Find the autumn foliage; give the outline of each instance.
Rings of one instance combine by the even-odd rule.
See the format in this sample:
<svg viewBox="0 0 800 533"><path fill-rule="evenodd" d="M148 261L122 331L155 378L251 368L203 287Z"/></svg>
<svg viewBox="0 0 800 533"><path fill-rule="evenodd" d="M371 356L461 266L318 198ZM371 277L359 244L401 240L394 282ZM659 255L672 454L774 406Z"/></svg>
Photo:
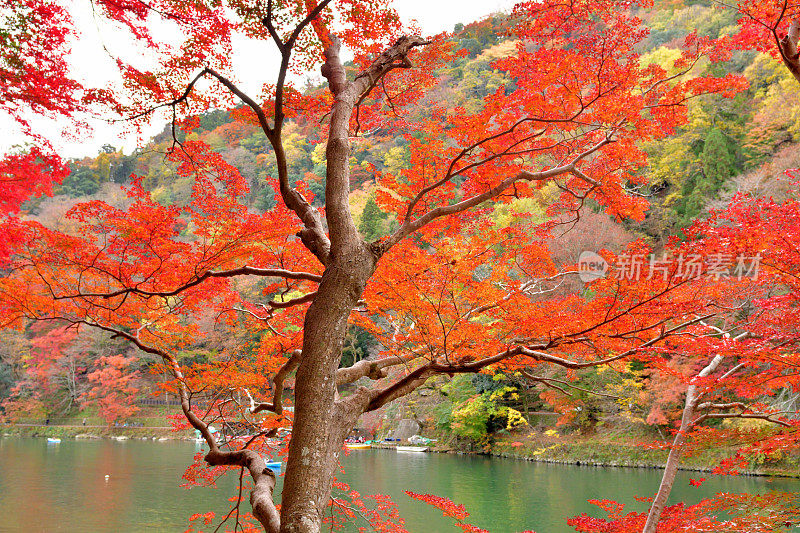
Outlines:
<svg viewBox="0 0 800 533"><path fill-rule="evenodd" d="M797 333L798 203L741 196L659 248L660 266L654 271L656 248L638 239L617 250L593 250L610 267L604 278L578 281L580 262L553 253L554 245L590 210L609 223L646 218L645 145L661 142L687 121L686 102L703 97L733 98L748 85L743 77L723 71L736 46L767 48L784 55L792 34L767 46L754 20L777 35L796 16L792 5L776 17L776 5L739 6L749 17L736 38L713 39L692 33L678 40L671 68L642 61L638 48L647 33L636 13L651 7L647 1L522 2L509 15L502 35L514 45L490 66L505 79L476 106L452 105L435 97L442 67L464 56L447 34L426 38L407 34L392 7L383 1L207 2L96 0L96 11L127 31L154 58L148 70L117 57L124 85L110 92L84 88L67 76L65 39L74 29L61 4L40 0L0 6L30 25L0 38L14 40L11 58L3 56L0 89L11 112L37 144L0 162L1 226L0 320L9 329L56 323L62 336L97 331L126 342L169 376L164 388L181 400L180 427L197 429L210 449L186 472L189 483L209 483L226 472L238 472L242 489L234 500L235 528L258 525L269 532L318 532L324 520L336 525L360 515L379 531L404 531L395 507L383 497L366 498L336 480L336 455L357 419L411 393L433 377L505 372L556 390L542 396L568 420L580 407L547 372L563 369L567 387L584 370L604 367L621 373L635 363L672 395L651 402L651 422L666 425L680 418L670 458L715 441L739 446L738 454L718 470L732 471L740 457L796 447L800 424L773 400L780 390L798 387ZM177 179L192 182L186 202L159 201L136 176L121 202L80 202L65 213L66 230L14 215L29 194L45 194L67 171L38 132L30 130L21 110L70 116L99 105L137 127L167 112L171 145L166 157ZM649 513L660 531L767 531L796 515L796 502L789 496L720 495L694 506L661 506L657 494ZM258 185L275 191L274 207L257 213L243 202L253 183L196 135L202 112L225 108L233 119L224 136L261 131L276 170ZM351 145L381 134L403 139L408 158L381 171L361 167L375 182L374 208L393 222L381 235L361 236L350 209ZM94 402L109 423L133 414L137 377L130 358L114 354L97 360L80 401ZM266 41L278 50L281 65L259 94L248 95L237 85L231 57L239 36ZM287 123L322 121L327 131L314 131L325 176L293 173ZM621 503L600 501L607 518L571 518L578 531L641 531L649 514L626 513ZM381 343L372 358L341 365L348 326L357 326ZM440 509L464 531L484 531L465 522L467 511L444 497L406 493ZM280 509L272 499L276 481L263 458L274 453L287 458ZM319 67L327 86L302 90L292 84L293 76ZM163 41L148 21L157 16L184 40L177 45ZM62 352L43 345L33 358L44 375ZM733 425L708 425L717 419L759 421L757 438ZM252 514L238 513L244 489L251 493ZM501 225L497 214L529 205ZM750 271L736 270L742 257L749 258ZM213 522L214 515L195 515L193 521ZM46 379L29 385L46 393ZM774 513L751 512L769 504ZM355 57L344 64L343 47Z"/></svg>
<svg viewBox="0 0 800 533"><path fill-rule="evenodd" d="M96 403L101 417L109 424L126 419L138 411L138 407L134 403L135 396L138 391L136 385L137 373L127 370L134 361L122 356L100 357L96 363L97 369L87 376L93 386L81 399L83 403L90 405Z"/></svg>

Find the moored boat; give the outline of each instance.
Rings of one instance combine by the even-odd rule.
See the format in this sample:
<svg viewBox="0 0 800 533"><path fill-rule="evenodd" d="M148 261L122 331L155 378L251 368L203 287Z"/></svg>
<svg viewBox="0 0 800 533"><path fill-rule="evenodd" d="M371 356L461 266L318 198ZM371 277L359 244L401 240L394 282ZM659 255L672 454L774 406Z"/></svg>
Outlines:
<svg viewBox="0 0 800 533"><path fill-rule="evenodd" d="M429 448L424 446L401 446L396 446L396 451L401 452L427 452Z"/></svg>
<svg viewBox="0 0 800 533"><path fill-rule="evenodd" d="M367 449L371 448L371 444L369 443L345 443L345 446L349 449L355 450L362 449Z"/></svg>
<svg viewBox="0 0 800 533"><path fill-rule="evenodd" d="M47 438L47 443L50 444L57 444L61 442L61 439L59 438Z"/></svg>

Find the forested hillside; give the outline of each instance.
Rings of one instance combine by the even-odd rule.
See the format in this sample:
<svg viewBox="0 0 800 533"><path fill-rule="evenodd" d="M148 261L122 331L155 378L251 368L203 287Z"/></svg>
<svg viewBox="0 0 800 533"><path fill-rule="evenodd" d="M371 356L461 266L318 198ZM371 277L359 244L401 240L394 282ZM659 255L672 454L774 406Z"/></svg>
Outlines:
<svg viewBox="0 0 800 533"><path fill-rule="evenodd" d="M688 100L674 112L688 114L688 121L668 138L643 146L649 155L646 184L635 191L652 204L643 222L620 224L599 213L589 214L557 240L556 257L569 265L582 250L618 249L639 238L659 249L664 242L713 207L723 205L738 191L783 197L786 187L780 176L784 168L800 166L800 105L795 81L779 62L765 54L742 50L725 63L695 65L693 75L701 76L706 70L741 73L750 86L730 100L720 95L705 95ZM258 125L232 121L242 108L212 110L199 116L199 122L174 133L169 125L145 147L128 155L108 144L98 155L70 162L71 172L54 190L54 196L29 200L24 209L27 215L51 227L68 231L72 222L64 216L75 202L96 198L121 207L131 200L120 190L136 179L162 205L187 205L192 196L192 177L181 173L166 153L185 142L200 139L242 173L250 187L245 199L251 212L266 212L276 205L274 153ZM158 378L148 372L158 365L120 342L109 342L105 334L75 334L36 323L22 333L4 333L0 363L0 395L4 416L60 416L100 406L108 420L120 420L135 412L134 401L158 391ZM556 409L577 400L554 389L501 374L458 378L445 386L448 396L431 415L438 429L478 440L507 424L510 408L514 413ZM477 111L488 94L508 90L509 81L492 63L514 52L516 43L502 34L508 18L499 14L484 20L456 26L453 40L462 57L439 72L442 81L417 104L420 110L432 104ZM643 366L622 374L598 369L570 385L584 407L563 420L579 429L590 427L610 412L656 425L665 421L663 409L679 409L678 398L664 382L651 382ZM365 125L352 140L351 203L359 230L369 240L386 235L396 227L395 216L382 211L376 201L376 176L385 171L396 175L409 166L411 134L399 134ZM711 3L664 2L655 10L640 13L650 33L640 45L641 61L677 73L678 40L696 28L698 35L719 38L734 30L737 14ZM324 205L325 154L321 131L328 117L307 116L299 109L285 128L285 147L291 184L312 192L314 205ZM222 326L215 341L185 348L179 359L200 364L234 349L255 349L260 338L230 339ZM496 207L494 217L498 226L546 220L542 205L528 199ZM379 351L379 340L364 329L351 325L342 363L344 367ZM100 381L125 385L123 392L104 389L115 397L105 402L97 386ZM599 387L611 396L604 397L580 392ZM612 394L633 389L637 393L631 397ZM308 94L321 93L325 88L308 86ZM551 379L562 380L567 376L560 370ZM208 327L214 329L214 317L208 316ZM414 119L414 108L402 110Z"/></svg>
<svg viewBox="0 0 800 533"><path fill-rule="evenodd" d="M730 61L712 66L697 65L692 73L702 75L706 68L743 74L750 86L731 100L715 94L695 98L677 112L686 113L690 119L667 140L649 144L648 186L639 191L650 199L652 206L646 223L634 230L657 240L678 232L711 206L724 202L737 190L781 195L781 187L775 179L781 170L799 164L800 116L791 75L775 58L753 52L736 52ZM128 184L132 176L140 177L145 188L165 205L186 203L191 195L189 178L181 179L164 156L173 144L171 129L167 128L146 147L127 155L107 144L97 156L72 161L72 172L56 190L57 202L38 200L27 207L32 215L46 214L51 204L94 195L111 194L114 184ZM456 26L456 44L465 54L455 64L444 67L443 84L425 98L430 102L445 102L450 109L462 106L471 111L481 106L484 97L510 82L492 66L492 61L513 52L514 43L497 35L505 23L504 16L498 15L479 22ZM232 124L229 110L216 110L201 115L199 125L187 136L179 131L178 141L201 139L248 178L250 208L264 212L274 206L274 191L267 183L275 174L275 161L270 147L254 123L250 128ZM664 2L658 10L640 13L651 33L641 44L642 63L657 64L675 73L674 62L679 57L678 40L691 31L716 39L734 31L737 14L713 4ZM408 164L408 139L379 130L365 130L353 139L351 188L357 212L371 199L375 174L385 170L396 171ZM292 121L287 132L286 149L293 183L303 181L315 196L317 205L323 205L325 157L319 130L325 123L299 114ZM368 221L378 231L391 221ZM322 87L308 87L308 92L323 91Z"/></svg>
<svg viewBox="0 0 800 533"><path fill-rule="evenodd" d="M227 515L193 514L192 521L271 533L318 533L362 518L376 530L405 532L398 510L384 495L366 501L340 482L340 454L356 433L402 452L411 444L559 461L664 466L657 493L635 498L649 510L622 513L625 502L590 500L608 515L564 517L578 531L629 533L667 531L782 531L800 520L797 494L716 494L699 501L668 505L681 463L728 475L747 469L796 474L800 458L800 239L798 85L800 81L800 6L790 0L744 0L736 5L638 0L523 0L511 10L429 37L406 25L390 0L92 0L93 16L130 41L131 47L110 55L120 85L84 83L72 77L70 39L81 34L70 0L1 1L0 111L12 117L30 143L1 157L0 175L0 423L18 433L46 431L62 437L87 430L141 437L150 429L194 430L202 450L183 475L189 486L210 484L225 472L238 486ZM33 115L68 121L83 139L88 114L140 131L166 119L161 133L129 155L110 145L82 160L64 161ZM235 51L241 38L269 47L279 60L258 73L259 86L246 86ZM465 509L436 494L405 494L443 510L464 531L485 531L464 522ZM287 467L279 489L274 463ZM253 514L239 511L248 492Z"/></svg>
<svg viewBox="0 0 800 533"><path fill-rule="evenodd" d="M617 222L600 213L589 213L560 237L553 255L565 264L574 263L582 250L619 249L639 238L659 249L667 239L741 191L783 198L786 185L780 178L783 169L800 166L800 109L795 81L779 62L767 55L743 50L723 64L696 64L693 73L699 77L708 69L742 74L750 86L731 99L715 94L690 99L674 112L687 114L689 120L666 139L647 144L646 184L635 191L651 203L643 223ZM534 412L560 411L563 426L585 432L606 418L658 429L680 411L679 381L654 376L641 364L621 373L600 367L572 382L564 370L551 371L548 383L533 382L518 374L448 378L434 404L421 395L395 409L411 417L428 420L428 429L440 435L481 445L494 434L528 421L537 424ZM80 412L101 414L109 421L122 421L136 412L136 402L159 393L158 362L132 350L130 346L98 333L75 333L43 324L33 324L23 333L4 332L0 362L0 398L4 417L58 417ZM242 108L204 112L196 123L174 133L169 125L145 147L128 155L108 144L98 155L70 162L71 172L50 196L31 200L25 206L26 215L55 228L69 231L72 221L64 216L74 203L97 198L121 207L131 200L121 191L135 179L162 205L185 205L191 202L193 178L180 172L167 152L188 141L202 140L247 179L246 203L252 212L264 212L276 207L275 155L258 125L232 121ZM499 14L481 21L456 26L453 41L463 54L457 61L442 68L440 84L416 105L418 110L434 105L478 111L487 95L508 89L509 81L492 63L514 52L516 43L502 34L508 18ZM411 134L399 134L366 125L352 138L350 200L359 230L369 241L387 235L397 227L395 216L381 210L376 200L376 176L385 171L396 175L409 166ZM713 4L665 2L656 10L641 13L650 35L639 45L643 61L677 73L678 40L696 28L698 34L718 38L734 30L736 14ZM291 183L312 193L314 206L325 204L325 155L322 130L328 117L306 116L300 109L286 126L284 143ZM257 350L263 331L249 338L230 337L231 332L209 314L205 327L218 332L202 344L186 347L178 357L183 363L200 365L235 350ZM546 220L542 204L526 199L495 207L494 219L498 227ZM377 353L381 342L367 330L353 324L348 333L342 367ZM364 421L373 430L389 431L374 414ZM290 299L294 294L274 291L266 295ZM255 295L265 284L258 283L246 290ZM324 92L324 86L308 87L308 94ZM563 291L581 290L578 285L565 284ZM549 428L557 419L543 419Z"/></svg>

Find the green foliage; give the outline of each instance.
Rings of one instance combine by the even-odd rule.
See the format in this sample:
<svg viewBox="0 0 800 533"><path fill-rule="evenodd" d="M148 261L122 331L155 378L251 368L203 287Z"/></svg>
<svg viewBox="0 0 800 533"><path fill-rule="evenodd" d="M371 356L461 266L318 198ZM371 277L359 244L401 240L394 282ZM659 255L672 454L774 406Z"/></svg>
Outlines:
<svg viewBox="0 0 800 533"><path fill-rule="evenodd" d="M502 22L502 17L493 17L480 22L472 23L466 26L460 23L455 25L455 35L454 39L458 48L462 48L467 50L470 57L474 57L479 54L482 50L494 44L498 41L499 27Z"/></svg>
<svg viewBox="0 0 800 533"><path fill-rule="evenodd" d="M348 367L361 360L367 357L370 353L377 345L377 341L371 333L361 327L354 325L350 325L346 334L340 363L340 367Z"/></svg>
<svg viewBox="0 0 800 533"><path fill-rule="evenodd" d="M737 11L730 9L719 9L712 5L704 5L697 4L681 6L675 9L663 9L655 10L649 21L651 31L647 44L654 48L680 38L693 31L697 31L698 35L711 37L715 39L726 33L730 28L736 24Z"/></svg>
<svg viewBox="0 0 800 533"><path fill-rule="evenodd" d="M718 188L737 171L735 154L730 142L722 132L717 128L712 128L706 137L700 159L705 180Z"/></svg>
<svg viewBox="0 0 800 533"><path fill-rule="evenodd" d="M678 224L683 227L689 224L701 214L709 200L713 199L722 189L729 179L742 169L737 166L735 148L730 140L717 128L711 128L702 143L702 151L694 157L695 161L691 165L692 172L683 181L679 198L675 203L675 211Z"/></svg>
<svg viewBox="0 0 800 533"><path fill-rule="evenodd" d="M272 209L277 205L276 192L271 186L267 185L259 189L255 198L255 207L261 211L266 212Z"/></svg>
<svg viewBox="0 0 800 533"><path fill-rule="evenodd" d="M14 385L16 381L16 377L13 372L13 368L0 358L0 409L2 409L2 400L6 398L10 395L11 389Z"/></svg>
<svg viewBox="0 0 800 533"><path fill-rule="evenodd" d="M476 393L476 389L469 375L458 374L438 389L443 398L436 405L434 409L433 416L435 425L445 431L451 431L452 414L455 407L464 402Z"/></svg>
<svg viewBox="0 0 800 533"><path fill-rule="evenodd" d="M177 358L181 363L186 365L207 363L216 359L218 354L216 350L199 347L199 348L183 350L177 353Z"/></svg>
<svg viewBox="0 0 800 533"><path fill-rule="evenodd" d="M99 176L89 168L81 166L72 165L72 172L62 181L60 193L72 197L89 196L98 192L100 185Z"/></svg>
<svg viewBox="0 0 800 533"><path fill-rule="evenodd" d="M434 420L436 425L461 437L480 443L490 442L498 432L511 430L527 423L521 413L507 404L518 399L517 387L511 385L503 374L490 375L478 374L473 376L457 375L440 389L445 399L437 405L434 411Z"/></svg>
<svg viewBox="0 0 800 533"><path fill-rule="evenodd" d="M496 411L496 405L484 395L476 395L462 404L452 412L451 429L458 435L478 442L484 440L488 435L488 428L487 424Z"/></svg>
<svg viewBox="0 0 800 533"><path fill-rule="evenodd" d="M217 109L204 113L200 117L200 126L198 129L199 132L206 131L212 131L220 126L230 122L229 115L227 111Z"/></svg>
<svg viewBox="0 0 800 533"><path fill-rule="evenodd" d="M380 210L375 200L375 194L371 193L367 200L361 215L358 229L364 239L369 242L379 239L386 235L386 223L387 215Z"/></svg>
<svg viewBox="0 0 800 533"><path fill-rule="evenodd" d="M324 180L308 180L308 186L310 191L314 194L314 198L313 203L317 205L324 205L326 197L326 186Z"/></svg>

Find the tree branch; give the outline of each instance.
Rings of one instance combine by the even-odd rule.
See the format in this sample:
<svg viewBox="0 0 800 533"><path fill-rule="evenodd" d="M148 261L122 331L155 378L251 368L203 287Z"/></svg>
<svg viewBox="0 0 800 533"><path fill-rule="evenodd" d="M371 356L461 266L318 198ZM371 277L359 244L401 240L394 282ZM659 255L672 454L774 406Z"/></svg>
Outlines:
<svg viewBox="0 0 800 533"><path fill-rule="evenodd" d="M385 388L369 392L369 402L364 412L372 411L398 398L408 394L423 384L432 376L442 374L473 373L485 367L521 353L521 348L517 347L477 361L459 364L446 364L431 362L416 369L394 383Z"/></svg>
<svg viewBox="0 0 800 533"><path fill-rule="evenodd" d="M252 109L256 114L261 127L274 149L278 170L279 187L281 196L288 208L295 212L306 227L297 234L304 244L319 260L322 264L326 264L330 250L330 243L325 233L319 211L310 204L301 193L289 185L286 156L281 140L281 113L277 102L279 96L276 92L276 113L273 127L269 126L266 115L260 105L244 93L229 80L212 69L206 68L208 72ZM285 75L285 71L288 65L288 51L284 56L279 77L279 81Z"/></svg>
<svg viewBox="0 0 800 533"><path fill-rule="evenodd" d="M375 360L363 360L356 363L349 367L337 369L335 377L337 386L356 381L361 378L367 377L373 380L378 380L388 376L386 368L407 363L418 357L417 353L409 356L403 357L395 355Z"/></svg>
<svg viewBox="0 0 800 533"><path fill-rule="evenodd" d="M753 411L748 412L747 406L741 402L717 403L706 402L697 406L697 410L703 409L718 410L722 410L739 409L739 412L731 413L705 413L701 415L694 420L693 425L696 425L709 418L733 418L760 419L786 427L792 427L788 422L774 418L779 413L761 413Z"/></svg>
<svg viewBox="0 0 800 533"><path fill-rule="evenodd" d="M297 272L281 269L258 268L246 266L222 271L207 271L195 277L190 281L174 289L166 291L149 291L140 289L136 287L126 288L106 293L78 293L66 296L55 297L56 300L65 299L97 297L107 299L127 294L136 294L146 297L167 297L174 296L190 288L198 285L209 278L226 278L244 275L252 275L262 277L280 277L288 279L303 280L321 282L321 276L306 272Z"/></svg>
<svg viewBox="0 0 800 533"><path fill-rule="evenodd" d="M273 383L274 390L272 403L262 403L256 406L251 410L254 414L265 410L273 412L278 415L282 415L283 411L282 402L282 398L285 378L297 368L300 363L302 355L301 349L295 349L287 361L276 374Z"/></svg>
<svg viewBox="0 0 800 533"><path fill-rule="evenodd" d="M213 448L203 459L211 466L238 466L247 468L254 481L254 486L251 492L250 499L253 510L253 514L259 521L268 533L280 533L280 515L273 502L273 493L276 482L275 474L267 467L266 463L256 451L249 449L230 451L221 451Z"/></svg>
<svg viewBox="0 0 800 533"><path fill-rule="evenodd" d="M144 352L160 356L170 368L178 381L178 390L182 411L192 427L199 431L208 444L210 451L204 458L210 466L231 465L247 467L254 481L254 486L250 497L253 513L268 533L279 533L280 525L279 514L273 502L273 492L276 481L274 473L266 467L266 463L256 451L247 449L232 451L221 451L207 424L201 420L191 408L188 392L185 383L185 378L175 357L163 350L142 343L137 337L119 329L87 321L79 322L106 331L128 340Z"/></svg>
<svg viewBox="0 0 800 533"><path fill-rule="evenodd" d="M462 212L498 196L516 182L521 181L544 181L565 174L570 173L595 186L600 185L576 168L576 164L597 151L613 140L607 134L604 139L582 153L575 156L569 163L543 171L535 172L522 171L515 175L503 179L498 185L478 194L451 205L436 207L414 220L406 219L398 230L386 240L381 243L383 253L405 237L421 228L435 219L445 216Z"/></svg>
<svg viewBox="0 0 800 533"><path fill-rule="evenodd" d="M527 371L525 370L521 370L521 374L528 379L532 381L539 382L547 386L558 389L567 396L571 396L570 394L560 387L552 384L551 382L559 383L571 388L594 395L606 397L614 399L619 399L619 396L599 392L579 387L568 382L568 381L555 378L549 378L541 376L535 376Z"/></svg>

